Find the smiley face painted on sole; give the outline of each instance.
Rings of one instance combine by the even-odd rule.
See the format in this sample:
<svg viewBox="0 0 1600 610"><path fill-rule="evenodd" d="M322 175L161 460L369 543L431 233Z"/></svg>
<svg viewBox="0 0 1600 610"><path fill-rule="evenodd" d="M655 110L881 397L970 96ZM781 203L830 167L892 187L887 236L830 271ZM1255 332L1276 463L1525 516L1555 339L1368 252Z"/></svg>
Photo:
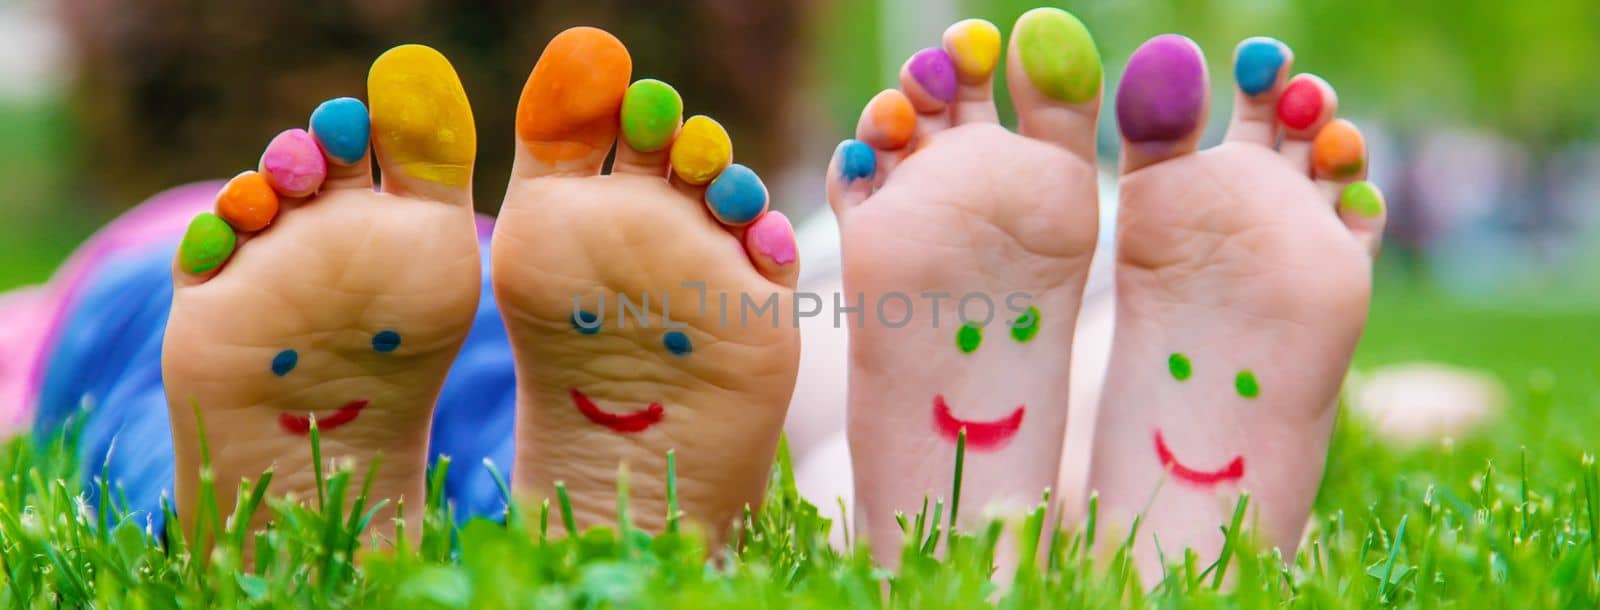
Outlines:
<svg viewBox="0 0 1600 610"><path fill-rule="evenodd" d="M309 434L313 418L320 432L327 433L354 421L370 403L366 398L348 400L326 416L319 415L314 411L301 415L294 413L283 413L278 416L278 422L280 427L291 434L302 436ZM273 375L281 378L289 375L298 367L300 358L297 350L291 348L280 351L271 362L270 369ZM402 341L400 334L391 330L383 330L373 335L370 342L372 351L381 354L391 354L400 348Z"/></svg>
<svg viewBox="0 0 1600 610"><path fill-rule="evenodd" d="M988 420L969 420L956 417L943 394L934 394L932 412L935 432L953 444L957 442L963 430L966 432L966 445L968 449L982 452L1003 449L1020 430L1026 413L1026 405L1020 403L1008 414L1000 418ZM1037 336L1040 322L1040 311L1031 305L1028 310L1010 324L1010 335L1013 340L1022 344L1029 343ZM980 348L983 340L983 327L967 322L959 328L955 338L957 347L963 354L972 355Z"/></svg>
<svg viewBox="0 0 1600 610"><path fill-rule="evenodd" d="M1189 485L1207 488L1235 482L1243 478L1245 471L1245 457L1237 453L1219 467L1208 469L1190 467L1177 458L1169 446L1161 429L1157 428L1153 432L1155 453L1162 468L1169 472L1176 480ZM1242 398L1250 400L1260 396L1261 388L1253 372L1247 369L1236 372L1233 391ZM1193 362L1184 354L1175 352L1168 356L1168 369L1172 377L1180 383L1189 381L1194 375Z"/></svg>
<svg viewBox="0 0 1600 610"><path fill-rule="evenodd" d="M652 402L641 408L625 413L616 413L602 408L577 387L569 388L569 397L577 411L591 422L619 433L632 433L644 431L663 420L665 412L664 406L659 402ZM693 350L692 342L686 333L675 330L664 332L661 339L663 349L676 357L688 356ZM572 314L571 323L575 332L584 335L595 335L601 331L601 320L597 314L582 309Z"/></svg>

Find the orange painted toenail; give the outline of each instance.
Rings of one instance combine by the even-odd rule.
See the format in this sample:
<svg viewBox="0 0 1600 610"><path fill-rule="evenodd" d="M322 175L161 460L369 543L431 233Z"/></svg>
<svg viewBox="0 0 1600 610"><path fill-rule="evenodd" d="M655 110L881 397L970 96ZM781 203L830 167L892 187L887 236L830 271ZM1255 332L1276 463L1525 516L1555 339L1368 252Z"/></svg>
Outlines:
<svg viewBox="0 0 1600 610"><path fill-rule="evenodd" d="M916 124L915 112L910 102L902 92L893 89L883 91L872 99L868 105L868 128L863 135L869 143L881 149L892 150L902 148L911 140Z"/></svg>
<svg viewBox="0 0 1600 610"><path fill-rule="evenodd" d="M1363 136L1353 124L1346 120L1339 119L1330 123L1320 130L1313 143L1313 166L1318 177L1344 178L1358 174L1365 166L1365 148Z"/></svg>
<svg viewBox="0 0 1600 610"><path fill-rule="evenodd" d="M245 171L231 179L218 194L215 213L237 231L250 232L260 231L270 225L279 209L279 199L265 177L256 171Z"/></svg>
<svg viewBox="0 0 1600 610"><path fill-rule="evenodd" d="M518 108L517 131L531 153L541 161L552 162L582 158L610 147L616 133L621 105L631 78L631 57L621 42L609 33L592 27L575 27L558 34L545 48L525 85Z"/></svg>

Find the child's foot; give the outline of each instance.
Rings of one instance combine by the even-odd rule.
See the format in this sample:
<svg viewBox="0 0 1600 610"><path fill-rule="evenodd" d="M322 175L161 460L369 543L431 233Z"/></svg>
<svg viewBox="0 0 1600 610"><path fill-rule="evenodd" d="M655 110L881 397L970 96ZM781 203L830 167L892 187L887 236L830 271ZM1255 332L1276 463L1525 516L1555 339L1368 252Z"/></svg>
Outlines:
<svg viewBox="0 0 1600 610"><path fill-rule="evenodd" d="M675 451L678 507L718 542L747 506L759 506L797 371L799 338L790 313L798 265L793 230L782 214L766 211L767 191L752 171L731 161L731 142L718 123L700 115L681 123L682 102L670 85L647 79L629 85L632 59L617 38L594 28L573 28L549 43L526 84L519 107L515 172L495 230L492 258L494 288L513 345L519 388L515 481L519 492L555 503L555 484L565 482L581 527L616 523L616 474L624 463L631 473L631 518L644 529L659 530L666 520L666 453ZM615 142L618 148L612 173L602 176L602 163Z"/></svg>
<svg viewBox="0 0 1600 610"><path fill-rule="evenodd" d="M1116 330L1092 459L1091 487L1098 490L1102 518L1125 525L1143 513L1136 553L1146 579L1159 575L1159 552L1180 561L1185 546L1197 550L1203 563L1215 559L1240 492L1251 492L1251 523L1265 545L1277 545L1291 558L1320 481L1339 388L1365 320L1370 288L1370 267L1383 220L1382 199L1364 177L1365 152L1359 132L1347 122L1333 120L1337 100L1328 84L1310 74L1287 79L1292 56L1281 42L1259 38L1247 40L1237 49L1235 71L1240 91L1224 144L1196 152L1206 115L1207 75L1201 50L1187 38L1167 34L1148 41L1133 54L1118 89L1117 116L1124 143L1118 246Z"/></svg>
<svg viewBox="0 0 1600 610"><path fill-rule="evenodd" d="M189 528L196 512L201 441L193 408L202 412L222 510L231 511L239 481L275 468L270 493L316 498L308 430L315 417L325 460L351 460L359 477L374 458L380 460L371 499L391 502L372 522L378 535L392 535L395 500L403 498L421 511L430 424L436 397L473 319L479 296L479 256L469 192L476 135L466 96L448 60L429 47L406 45L390 50L374 62L367 82L371 113L356 99L342 98L323 103L311 116L310 131L290 130L276 137L263 154L258 170L235 177L218 197L217 213L196 216L180 246L175 269L176 289L163 349L163 370L176 452L178 512ZM375 192L367 149L370 129L372 149L383 174L381 192Z"/></svg>
<svg viewBox="0 0 1600 610"><path fill-rule="evenodd" d="M901 89L881 92L864 110L855 139L839 145L828 174L828 193L842 229L846 306L866 305L852 317L848 432L855 473L857 523L882 563L897 564L901 536L894 513L916 514L925 498L950 500L956 440L964 429L967 448L960 514L969 525L995 504L1004 509L1031 506L1055 482L1064 433L1072 336L1097 232L1094 133L1101 89L1101 65L1092 38L1078 19L1059 9L1037 9L1022 16L1014 26L1006 67L1020 122L1016 134L998 125L991 87L992 73L1001 56L1000 33L991 23L975 19L957 23L945 32L943 47L917 52L901 69Z"/></svg>

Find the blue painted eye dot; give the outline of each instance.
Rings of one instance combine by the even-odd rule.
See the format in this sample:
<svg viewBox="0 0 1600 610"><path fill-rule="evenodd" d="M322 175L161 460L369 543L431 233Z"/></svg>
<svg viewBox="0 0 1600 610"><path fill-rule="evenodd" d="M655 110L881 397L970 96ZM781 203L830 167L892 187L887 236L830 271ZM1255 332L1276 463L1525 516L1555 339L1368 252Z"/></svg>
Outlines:
<svg viewBox="0 0 1600 610"><path fill-rule="evenodd" d="M397 332L386 330L378 333L372 338L372 346L375 351L382 353L387 353L395 351L401 345L401 337Z"/></svg>
<svg viewBox="0 0 1600 610"><path fill-rule="evenodd" d="M272 372L277 376L282 377L289 373L296 367L298 360L298 355L296 351L292 349L285 349L276 355L273 359L271 365Z"/></svg>
<svg viewBox="0 0 1600 610"><path fill-rule="evenodd" d="M595 313L584 310L579 310L572 313L571 322L574 330L582 334L590 335L598 333L601 328L599 316Z"/></svg>
<svg viewBox="0 0 1600 610"><path fill-rule="evenodd" d="M663 338L663 344L670 352L676 355L686 355L692 351L691 341L687 335L679 331L668 331Z"/></svg>

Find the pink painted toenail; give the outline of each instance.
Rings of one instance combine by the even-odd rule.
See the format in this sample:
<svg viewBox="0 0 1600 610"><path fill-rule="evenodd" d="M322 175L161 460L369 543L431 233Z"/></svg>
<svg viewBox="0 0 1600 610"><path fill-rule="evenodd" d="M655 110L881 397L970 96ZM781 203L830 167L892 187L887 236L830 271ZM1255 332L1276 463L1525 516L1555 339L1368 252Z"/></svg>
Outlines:
<svg viewBox="0 0 1600 610"><path fill-rule="evenodd" d="M794 262L797 258L797 248L791 223L781 212L771 211L758 218L748 229L746 240L750 248L770 258L779 265L785 265Z"/></svg>
<svg viewBox="0 0 1600 610"><path fill-rule="evenodd" d="M279 134L269 143L260 161L260 171L278 193L292 197L303 197L315 193L326 177L326 162L320 149L311 135L302 129L290 129Z"/></svg>

